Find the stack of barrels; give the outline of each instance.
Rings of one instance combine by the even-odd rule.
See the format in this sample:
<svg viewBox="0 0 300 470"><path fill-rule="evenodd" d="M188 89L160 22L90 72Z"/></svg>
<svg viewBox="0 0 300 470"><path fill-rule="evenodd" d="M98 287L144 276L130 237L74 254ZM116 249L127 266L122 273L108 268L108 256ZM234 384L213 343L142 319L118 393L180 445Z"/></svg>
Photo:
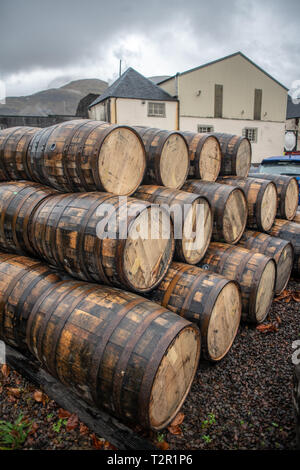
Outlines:
<svg viewBox="0 0 300 470"><path fill-rule="evenodd" d="M267 316L274 294L280 294L287 284L292 270L296 277L300 271L300 223L297 214L298 188L296 180L290 177L257 174L248 176L251 162L251 146L247 138L225 134L204 134L108 124L98 121L79 119L43 129L22 127L0 130L0 338L14 347L31 354L54 376L85 399L124 421L138 423L146 428L161 429L169 424L184 402L195 376L201 351L202 357L213 362L221 360L229 351L237 334L241 320L255 324L262 322Z"/></svg>

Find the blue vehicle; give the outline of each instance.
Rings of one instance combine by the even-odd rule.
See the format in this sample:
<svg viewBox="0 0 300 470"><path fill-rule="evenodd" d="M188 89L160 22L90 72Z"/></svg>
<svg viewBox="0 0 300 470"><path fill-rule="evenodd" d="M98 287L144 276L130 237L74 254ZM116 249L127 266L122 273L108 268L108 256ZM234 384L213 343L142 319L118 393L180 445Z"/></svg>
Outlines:
<svg viewBox="0 0 300 470"><path fill-rule="evenodd" d="M263 159L259 167L258 172L261 173L281 175L286 175L296 177L299 187L299 200L298 204L300 205L300 155L287 155L283 156L276 156Z"/></svg>

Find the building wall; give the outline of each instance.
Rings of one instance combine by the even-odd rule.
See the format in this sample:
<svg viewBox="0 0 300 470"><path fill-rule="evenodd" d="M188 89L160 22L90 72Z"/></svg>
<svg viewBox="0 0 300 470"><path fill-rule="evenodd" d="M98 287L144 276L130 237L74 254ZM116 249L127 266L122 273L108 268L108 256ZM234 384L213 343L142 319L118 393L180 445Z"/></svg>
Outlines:
<svg viewBox="0 0 300 470"><path fill-rule="evenodd" d="M198 125L206 126L205 125L213 126L213 131L242 135L244 127L257 128L257 142L252 144L252 163L260 163L263 158L283 154L284 146L284 133L285 123L261 121L229 119L199 118L186 117L180 116L180 129L197 132Z"/></svg>
<svg viewBox="0 0 300 470"><path fill-rule="evenodd" d="M76 116L59 115L39 116L24 116L0 115L0 129L8 128L18 126L26 126L39 127L43 128L67 121L75 119L80 119L80 117Z"/></svg>
<svg viewBox="0 0 300 470"><path fill-rule="evenodd" d="M178 125L177 121L178 105L177 101L165 101L165 117L152 117L148 116L148 100L118 98L116 98L116 121L118 124L129 125L133 126L137 125L160 128L168 130L172 130L177 129ZM90 118L99 120L103 120L104 112L104 106L100 103L91 108L89 114Z"/></svg>
<svg viewBox="0 0 300 470"><path fill-rule="evenodd" d="M187 73L178 76L178 93L180 101L180 116L193 117L199 116L204 117L214 117L214 102L215 84L223 85L223 119L253 119L254 107L254 89L262 89L262 108L261 119L264 121L274 121L281 122L285 121L287 101L287 91L239 54L227 59ZM160 85L163 89L174 96L175 84L175 79L172 79Z"/></svg>

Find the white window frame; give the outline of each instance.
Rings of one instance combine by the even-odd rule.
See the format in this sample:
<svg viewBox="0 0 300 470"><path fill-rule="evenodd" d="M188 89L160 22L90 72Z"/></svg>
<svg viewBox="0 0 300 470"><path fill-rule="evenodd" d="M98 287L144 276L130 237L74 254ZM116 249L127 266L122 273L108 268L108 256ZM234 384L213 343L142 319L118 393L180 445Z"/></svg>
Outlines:
<svg viewBox="0 0 300 470"><path fill-rule="evenodd" d="M257 143L258 137L258 128L257 128L248 127L243 129L242 134L243 136L248 138L251 143Z"/></svg>
<svg viewBox="0 0 300 470"><path fill-rule="evenodd" d="M166 103L162 102L150 101L148 103L148 117L158 117L165 118L166 116ZM155 112L160 108L164 109L163 110L163 112ZM151 109L152 107L152 111Z"/></svg>
<svg viewBox="0 0 300 470"><path fill-rule="evenodd" d="M200 133L210 133L214 132L214 126L210 125L200 124L198 124L197 128L197 132ZM204 130L205 129L207 130ZM209 129L211 130L208 130Z"/></svg>

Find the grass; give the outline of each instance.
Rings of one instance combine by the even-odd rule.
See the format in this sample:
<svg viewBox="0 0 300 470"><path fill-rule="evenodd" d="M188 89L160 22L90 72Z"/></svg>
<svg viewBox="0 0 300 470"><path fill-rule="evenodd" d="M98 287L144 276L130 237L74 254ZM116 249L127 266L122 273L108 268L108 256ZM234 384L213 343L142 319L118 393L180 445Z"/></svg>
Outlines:
<svg viewBox="0 0 300 470"><path fill-rule="evenodd" d="M31 429L32 423L25 420L24 421L24 417L21 413L14 423L6 421L0 420L0 450L9 450L20 449L24 443Z"/></svg>

